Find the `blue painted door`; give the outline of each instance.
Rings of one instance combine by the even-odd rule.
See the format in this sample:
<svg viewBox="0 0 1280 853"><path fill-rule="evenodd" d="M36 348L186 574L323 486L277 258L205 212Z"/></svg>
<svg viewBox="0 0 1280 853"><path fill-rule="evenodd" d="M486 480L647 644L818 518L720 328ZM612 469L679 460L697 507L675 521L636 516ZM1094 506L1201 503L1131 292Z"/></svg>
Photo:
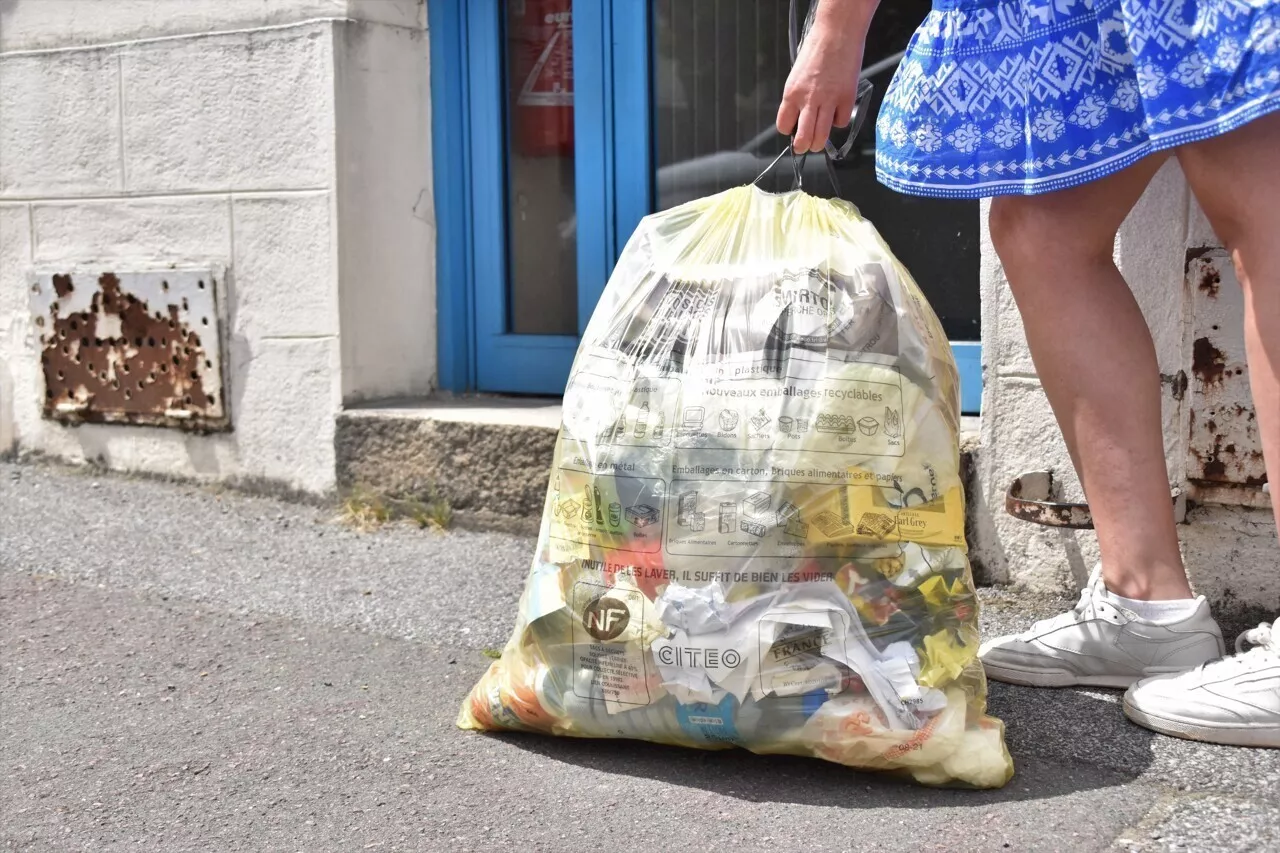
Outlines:
<svg viewBox="0 0 1280 853"><path fill-rule="evenodd" d="M465 19L471 220L470 264L473 293L471 315L475 387L488 392L556 394L562 389L576 349L583 313L578 294L601 288L604 271L598 263L581 264L578 248L592 243L577 232L577 224L603 216L605 184L589 171L601 152L598 140L589 138L595 121L581 96L573 91L574 64L582 44L600 44L599 35L579 33L584 22L573 18L568 0L467 0L462 10Z"/></svg>
<svg viewBox="0 0 1280 853"><path fill-rule="evenodd" d="M649 209L646 119L626 117L646 111L646 3L603 0L470 0L464 3L433 2L433 97L461 109L463 122L449 124L465 136L466 201L454 198L454 207L469 220L466 257L449 257L452 281L469 280L469 297L441 299L441 324L467 323L467 329L442 329L442 384L457 390L554 395L562 392L577 345L626 236ZM465 69L465 85L448 78L457 71L449 63L449 26L464 48L455 54ZM437 160L457 143L436 129ZM459 182L436 166L437 182L447 187ZM628 126L625 139L615 132L619 120Z"/></svg>

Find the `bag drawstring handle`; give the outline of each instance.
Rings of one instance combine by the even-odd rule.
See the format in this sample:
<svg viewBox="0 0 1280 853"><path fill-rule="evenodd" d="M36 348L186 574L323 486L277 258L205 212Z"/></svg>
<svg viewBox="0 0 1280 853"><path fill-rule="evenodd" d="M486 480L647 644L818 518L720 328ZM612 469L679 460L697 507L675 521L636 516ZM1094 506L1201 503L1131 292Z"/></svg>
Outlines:
<svg viewBox="0 0 1280 853"><path fill-rule="evenodd" d="M837 195L842 194L833 163L845 160L852 151L853 144L865 121L867 111L865 107L874 87L864 75L860 75L853 111L850 118L846 137L838 148L829 139L825 142L823 153L827 175ZM811 2L803 28L800 24L797 0L790 0L788 35L791 64L795 64L804 35L812 25L817 6L817 1ZM798 155L794 152L794 134L789 144L752 183L756 185L790 152L794 177L792 191L803 189L802 172L808 152Z"/></svg>

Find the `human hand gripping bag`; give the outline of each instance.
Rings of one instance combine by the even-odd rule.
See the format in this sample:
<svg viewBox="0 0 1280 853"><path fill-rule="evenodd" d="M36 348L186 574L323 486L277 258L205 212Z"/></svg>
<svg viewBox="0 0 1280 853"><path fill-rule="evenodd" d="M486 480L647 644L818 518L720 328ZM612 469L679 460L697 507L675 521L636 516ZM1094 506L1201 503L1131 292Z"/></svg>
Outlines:
<svg viewBox="0 0 1280 853"><path fill-rule="evenodd" d="M704 749L742 747L755 752L813 756L857 768L907 774L924 784L999 788L1013 776L1001 722L986 715L986 682L978 661L977 605L964 534L964 498L958 463L959 396L957 368L940 324L910 275L853 205L796 192L774 195L747 185L646 217L628 243L583 337L568 384L539 537L511 639L463 703L457 724L464 729L530 731L592 738L631 738Z"/></svg>

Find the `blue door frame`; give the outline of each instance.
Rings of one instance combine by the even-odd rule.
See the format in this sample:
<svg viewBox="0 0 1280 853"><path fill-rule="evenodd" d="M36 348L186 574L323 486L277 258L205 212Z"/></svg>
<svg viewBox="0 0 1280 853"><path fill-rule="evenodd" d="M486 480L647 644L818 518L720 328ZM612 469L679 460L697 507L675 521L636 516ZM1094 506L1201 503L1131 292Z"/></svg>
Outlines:
<svg viewBox="0 0 1280 853"><path fill-rule="evenodd" d="M446 390L558 395L566 381L578 341L577 336L523 335L508 332L505 108L501 0L428 0L433 110L433 156L437 234L437 318L440 386ZM650 100L650 0L575 0L573 9L575 142L575 179L577 194L578 327L584 330L624 243L652 206ZM977 413L981 398L981 345L976 342L955 342L953 348L960 372L963 411Z"/></svg>

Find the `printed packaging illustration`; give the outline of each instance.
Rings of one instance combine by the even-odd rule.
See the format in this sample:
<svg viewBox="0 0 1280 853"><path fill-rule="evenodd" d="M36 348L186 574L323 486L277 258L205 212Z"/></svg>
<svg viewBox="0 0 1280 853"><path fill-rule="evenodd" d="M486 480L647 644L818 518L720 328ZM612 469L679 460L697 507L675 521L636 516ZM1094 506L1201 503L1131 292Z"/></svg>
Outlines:
<svg viewBox="0 0 1280 853"><path fill-rule="evenodd" d="M964 537L964 499L959 470L957 372L946 337L910 275L853 206L796 193L775 196L746 186L645 218L626 248L584 336L572 370L538 544L511 639L464 703L458 723L468 729L537 731L570 736L633 738L687 746L815 756L854 767L905 773L926 784L999 787L1013 775L1000 721L986 715L986 685L978 658L977 606Z"/></svg>

